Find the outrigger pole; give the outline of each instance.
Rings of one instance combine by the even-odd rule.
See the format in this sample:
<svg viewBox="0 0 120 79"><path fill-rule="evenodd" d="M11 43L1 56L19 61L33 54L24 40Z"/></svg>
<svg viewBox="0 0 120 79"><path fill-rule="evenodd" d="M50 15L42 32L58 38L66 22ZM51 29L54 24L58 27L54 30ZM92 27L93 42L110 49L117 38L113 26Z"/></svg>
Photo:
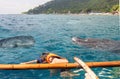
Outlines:
<svg viewBox="0 0 120 79"><path fill-rule="evenodd" d="M0 64L0 70L18 70L33 69L64 69L79 68L83 68L77 63L58 63L56 64ZM105 62L86 62L85 64L90 67L120 67L120 61L109 61Z"/></svg>
<svg viewBox="0 0 120 79"><path fill-rule="evenodd" d="M85 76L86 78L84 79L99 79L97 75L85 64L82 60L76 57L74 57L74 59L79 65L83 67L83 68L86 72Z"/></svg>

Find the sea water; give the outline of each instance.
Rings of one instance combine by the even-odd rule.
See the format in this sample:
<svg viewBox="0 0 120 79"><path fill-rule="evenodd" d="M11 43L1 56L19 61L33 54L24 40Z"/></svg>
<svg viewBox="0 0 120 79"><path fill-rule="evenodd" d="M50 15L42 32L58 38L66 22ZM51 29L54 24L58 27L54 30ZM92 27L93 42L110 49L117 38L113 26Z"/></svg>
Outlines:
<svg viewBox="0 0 120 79"><path fill-rule="evenodd" d="M118 16L110 15L107 16L103 15L51 15L42 14L38 15L0 15L0 39L16 36L26 35L27 36L33 36L35 40L35 45L31 47L27 48L21 48L23 47L15 48L0 48L0 63L3 64L18 64L22 62L25 62L30 61L36 59L44 52L52 52L66 58L71 62L75 62L73 58L75 56L80 58L84 61L86 62L105 61L111 61L120 60L120 53L92 49L87 48L74 44L71 39L73 37L92 38L105 39L109 39L116 40L116 41L120 40L120 27L119 22L120 24L119 18ZM63 79L60 75L60 73L55 74L57 75L52 76L50 75L49 70L41 70L37 69L39 70L0 70L0 79ZM100 78L101 79L120 79L120 68L110 67L108 68L92 68L92 69ZM75 76L70 79L84 79L84 71L80 71L82 72L77 72L77 74L81 74L79 76ZM78 69L72 69L72 71L76 70ZM70 77L66 78L69 79L69 78Z"/></svg>

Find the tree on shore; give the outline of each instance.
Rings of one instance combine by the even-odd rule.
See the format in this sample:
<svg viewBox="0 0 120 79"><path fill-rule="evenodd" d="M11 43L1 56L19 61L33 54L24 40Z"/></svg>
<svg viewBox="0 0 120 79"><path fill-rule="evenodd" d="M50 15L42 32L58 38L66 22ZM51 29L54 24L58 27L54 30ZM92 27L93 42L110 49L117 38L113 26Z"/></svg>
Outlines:
<svg viewBox="0 0 120 79"><path fill-rule="evenodd" d="M113 5L113 8L112 6L111 11L113 14L118 13L120 12L120 5Z"/></svg>

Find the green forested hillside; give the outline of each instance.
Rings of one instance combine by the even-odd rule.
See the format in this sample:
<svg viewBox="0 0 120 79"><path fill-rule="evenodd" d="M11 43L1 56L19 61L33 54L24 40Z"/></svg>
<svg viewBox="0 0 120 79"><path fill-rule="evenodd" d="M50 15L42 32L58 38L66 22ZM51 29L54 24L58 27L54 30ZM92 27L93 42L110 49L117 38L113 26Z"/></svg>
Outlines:
<svg viewBox="0 0 120 79"><path fill-rule="evenodd" d="M40 6L33 8L35 9L31 9L27 12L24 12L28 14L33 14L48 13L82 13L97 12L110 12L113 6L118 5L119 5L119 0L52 0L52 1L45 3L47 4L41 5Z"/></svg>

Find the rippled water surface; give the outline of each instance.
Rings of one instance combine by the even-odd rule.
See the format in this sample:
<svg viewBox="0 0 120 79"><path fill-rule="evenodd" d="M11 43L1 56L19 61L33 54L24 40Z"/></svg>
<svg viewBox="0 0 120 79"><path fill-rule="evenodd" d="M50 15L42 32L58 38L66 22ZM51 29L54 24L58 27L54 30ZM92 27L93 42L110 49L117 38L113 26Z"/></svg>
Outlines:
<svg viewBox="0 0 120 79"><path fill-rule="evenodd" d="M70 62L74 62L74 61L73 57L76 56L80 58L84 61L86 62L93 61L111 61L120 60L120 53L104 51L98 50L90 49L74 44L71 40L71 38L75 36L85 38L92 38L105 39L120 40L120 27L119 23L120 23L118 16L105 16L85 15L46 15L42 14L40 15L0 15L0 39L1 39L14 36L26 35L30 35L34 37L35 41L36 41L34 46L29 48L0 48L0 63L6 64L11 63L19 63L32 60L37 59L42 52L52 52L64 57L66 57ZM58 74L54 76L50 76L49 70L0 70L0 79L64 79ZM93 69L98 76L102 79L120 79L120 68L111 67L109 68L93 68ZM81 75L79 76L72 77L72 79L83 79L84 77L84 71L83 71L76 73ZM78 69L74 69L72 70L76 70Z"/></svg>

